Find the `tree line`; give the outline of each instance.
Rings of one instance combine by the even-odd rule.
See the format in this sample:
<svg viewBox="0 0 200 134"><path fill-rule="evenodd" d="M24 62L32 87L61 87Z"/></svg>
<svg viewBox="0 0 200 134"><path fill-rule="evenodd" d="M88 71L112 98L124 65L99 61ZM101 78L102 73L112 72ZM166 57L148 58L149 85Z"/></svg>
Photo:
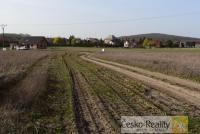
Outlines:
<svg viewBox="0 0 200 134"><path fill-rule="evenodd" d="M68 39L59 37L53 38L50 44L52 46L65 46L80 47L105 47L106 45L102 39L98 40L97 38L95 41L92 41L85 39L76 38L76 37L72 35L72 37L71 35Z"/></svg>
<svg viewBox="0 0 200 134"><path fill-rule="evenodd" d="M103 39L92 39L94 40L84 39L76 38L75 36L71 35L68 39L66 38L57 37L52 39L50 42L51 42L49 46L63 46L80 47L124 47L124 43L127 41L131 44L135 43L137 45L133 47L140 48L151 48L155 47L162 48L174 48L179 47L179 42L173 42L172 40L168 40L164 41L156 40L149 38L141 38L136 41L135 39L119 39L115 40L115 45L110 45L105 43Z"/></svg>

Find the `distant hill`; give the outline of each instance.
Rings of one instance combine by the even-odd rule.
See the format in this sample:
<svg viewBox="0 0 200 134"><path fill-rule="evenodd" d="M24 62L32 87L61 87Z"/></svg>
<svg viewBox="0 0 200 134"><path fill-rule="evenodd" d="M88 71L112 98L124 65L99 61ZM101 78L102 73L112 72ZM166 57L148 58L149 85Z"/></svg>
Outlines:
<svg viewBox="0 0 200 134"><path fill-rule="evenodd" d="M180 36L172 35L157 33L151 33L147 34L134 35L128 36L122 36L118 38L123 39L132 39L139 40L141 38L145 38L143 37L147 38L150 38L155 40L168 41L166 40L179 41L200 41L200 38L196 38L188 37Z"/></svg>

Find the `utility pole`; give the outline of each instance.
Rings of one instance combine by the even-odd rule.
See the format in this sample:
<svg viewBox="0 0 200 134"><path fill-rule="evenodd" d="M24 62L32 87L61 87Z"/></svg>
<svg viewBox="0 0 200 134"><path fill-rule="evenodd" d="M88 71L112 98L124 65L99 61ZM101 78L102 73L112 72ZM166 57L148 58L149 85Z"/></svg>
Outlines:
<svg viewBox="0 0 200 134"><path fill-rule="evenodd" d="M8 25L3 24L1 25L0 26L2 28L3 32L3 50L5 45L5 40L4 33L5 27Z"/></svg>

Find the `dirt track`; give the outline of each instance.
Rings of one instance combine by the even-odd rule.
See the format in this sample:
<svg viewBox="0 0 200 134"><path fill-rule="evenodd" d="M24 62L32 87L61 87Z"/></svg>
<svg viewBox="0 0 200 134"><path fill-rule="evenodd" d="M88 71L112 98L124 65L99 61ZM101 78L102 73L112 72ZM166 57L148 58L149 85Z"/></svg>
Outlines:
<svg viewBox="0 0 200 134"><path fill-rule="evenodd" d="M22 80L21 80L15 85L13 85L13 87L6 91L4 95L5 96L5 100L3 100L5 104L10 103L15 104L19 104L21 105L26 103L27 104L34 99L34 97L38 95L39 93L40 92L45 90L46 88L47 72L49 59L48 57L44 57L44 58L38 60L38 62L34 65L29 70Z"/></svg>
<svg viewBox="0 0 200 134"><path fill-rule="evenodd" d="M199 89L200 85L196 83L189 81L181 79L175 77L167 76L163 74L153 73L149 71L125 65L119 64L120 63L111 62L95 58L88 57L84 56L81 56L81 58L89 62L91 62L121 73L130 77L147 85L156 89L160 91L176 98L182 101L184 101L196 106L200 106L200 93Z"/></svg>

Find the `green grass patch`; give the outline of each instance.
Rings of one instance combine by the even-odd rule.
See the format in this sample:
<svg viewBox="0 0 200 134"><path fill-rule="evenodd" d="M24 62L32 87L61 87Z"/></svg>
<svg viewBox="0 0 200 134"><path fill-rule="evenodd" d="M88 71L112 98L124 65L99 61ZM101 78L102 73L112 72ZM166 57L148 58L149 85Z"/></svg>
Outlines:
<svg viewBox="0 0 200 134"><path fill-rule="evenodd" d="M29 119L31 119L31 123L28 123L26 127L27 131L26 129L27 132L48 133L58 133L73 132L75 129L74 116L72 102L72 91L70 77L68 70L65 65L63 61L61 56L57 56L59 57L53 58L49 68L48 75L48 77L47 90L41 95L39 97L32 106L31 111Z"/></svg>
<svg viewBox="0 0 200 134"><path fill-rule="evenodd" d="M194 134L198 134L200 131L200 117L199 116L197 117L189 117L189 133Z"/></svg>

